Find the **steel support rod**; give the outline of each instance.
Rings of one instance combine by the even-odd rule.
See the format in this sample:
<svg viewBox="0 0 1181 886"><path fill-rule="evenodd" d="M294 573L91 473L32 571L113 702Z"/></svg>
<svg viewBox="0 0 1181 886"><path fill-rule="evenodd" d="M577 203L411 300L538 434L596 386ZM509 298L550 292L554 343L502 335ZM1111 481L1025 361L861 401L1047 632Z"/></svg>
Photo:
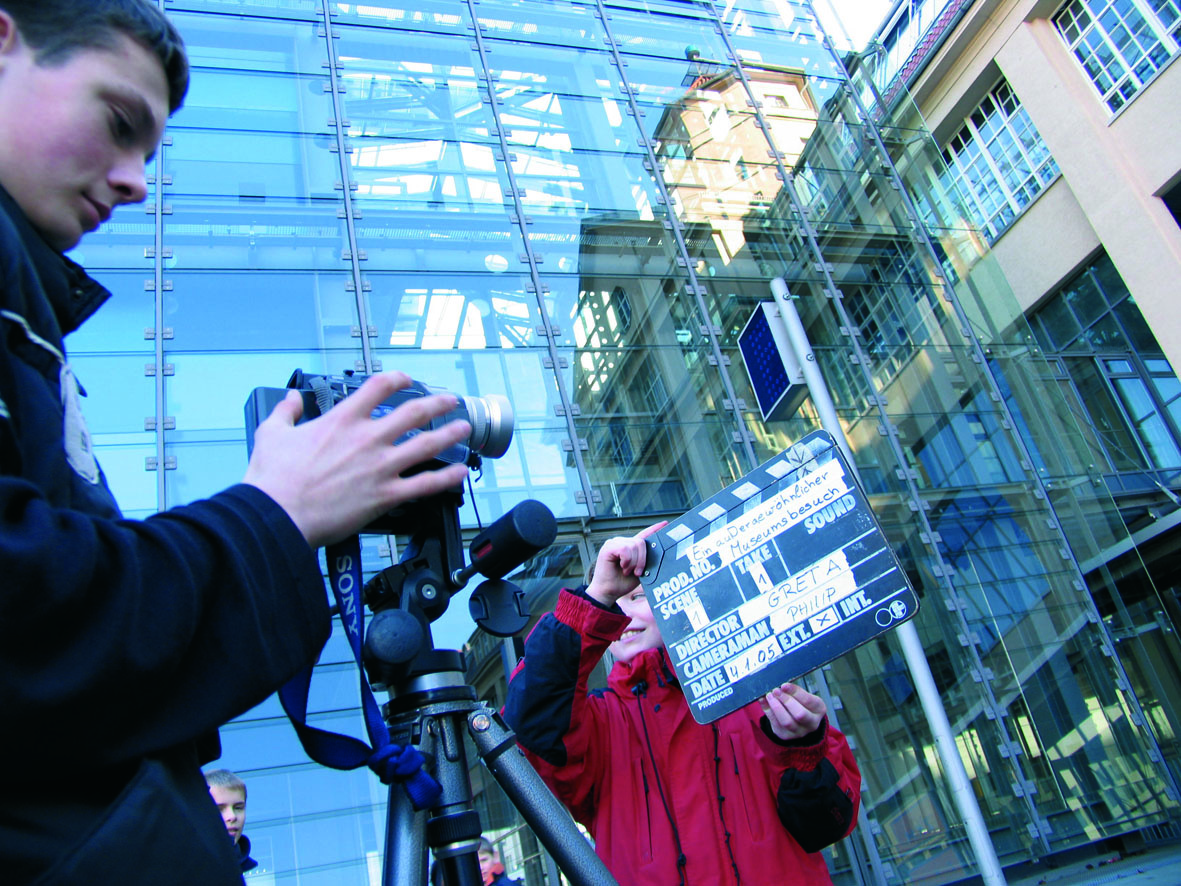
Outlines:
<svg viewBox="0 0 1181 886"><path fill-rule="evenodd" d="M895 628L908 669L927 719L957 808L963 820L984 886L1006 886L1003 871L985 821L954 739L954 735L913 621L908 621ZM818 365L805 329L783 278L774 278L771 282L771 291L785 325L792 349L803 374L812 401L824 429L831 434L856 474L855 462L829 390Z"/></svg>

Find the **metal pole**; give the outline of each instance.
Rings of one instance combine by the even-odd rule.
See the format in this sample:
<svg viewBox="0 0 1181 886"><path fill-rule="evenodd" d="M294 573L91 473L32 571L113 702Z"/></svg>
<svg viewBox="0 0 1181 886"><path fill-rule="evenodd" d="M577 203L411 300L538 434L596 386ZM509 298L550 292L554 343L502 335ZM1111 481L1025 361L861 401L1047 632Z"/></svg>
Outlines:
<svg viewBox="0 0 1181 886"><path fill-rule="evenodd" d="M920 639L912 621L906 621L896 629L906 662L928 722L952 792L953 799L961 816L985 886L1005 886L1006 881L986 824L954 740L954 735L929 667ZM812 347L786 284L782 277L771 280L771 291L785 325L790 343L805 379L810 397L824 427L834 438L855 473L856 468L852 454L827 386L816 362Z"/></svg>

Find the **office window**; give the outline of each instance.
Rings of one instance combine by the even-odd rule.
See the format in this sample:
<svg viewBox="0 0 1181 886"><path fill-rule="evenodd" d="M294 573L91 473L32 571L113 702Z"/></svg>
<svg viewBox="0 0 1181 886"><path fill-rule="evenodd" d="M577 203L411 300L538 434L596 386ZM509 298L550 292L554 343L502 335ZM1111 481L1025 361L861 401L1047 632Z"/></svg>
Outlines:
<svg viewBox="0 0 1181 886"><path fill-rule="evenodd" d="M1053 17L1054 24L1112 112L1117 111L1177 52L1181 29L1178 0L1072 0Z"/></svg>
<svg viewBox="0 0 1181 886"><path fill-rule="evenodd" d="M1103 473L1121 475L1120 486L1135 488L1135 476L1155 476L1158 483L1175 485L1181 465L1181 381L1166 358L1110 259L1103 254L1044 303L1030 318L1032 330L1060 378L1068 380L1076 395L1067 398L1095 432Z"/></svg>
<svg viewBox="0 0 1181 886"><path fill-rule="evenodd" d="M996 240L1016 216L1059 172L1057 165L1033 124L1007 82L1000 81L968 117L943 150L943 156L947 166L945 185L960 197L965 211L979 225L991 242Z"/></svg>

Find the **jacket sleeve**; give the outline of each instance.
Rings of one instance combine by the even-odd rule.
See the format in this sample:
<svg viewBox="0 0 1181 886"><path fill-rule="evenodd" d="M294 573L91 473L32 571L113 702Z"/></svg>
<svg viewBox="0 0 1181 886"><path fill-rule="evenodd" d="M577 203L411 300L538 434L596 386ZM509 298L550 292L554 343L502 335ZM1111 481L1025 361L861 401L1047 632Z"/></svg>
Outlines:
<svg viewBox="0 0 1181 886"><path fill-rule="evenodd" d="M861 775L845 736L830 725L826 717L815 732L800 739L783 741L774 736L765 716L758 722L759 741L771 766L769 786L776 800L777 813L784 827L806 852L816 852L849 835L856 824L860 799Z"/></svg>
<svg viewBox="0 0 1181 886"><path fill-rule="evenodd" d="M605 610L584 596L563 589L554 612L543 617L527 637L524 656L510 679L504 716L533 765L557 797L565 803L577 820L587 823L591 817L594 785L601 781L611 752L607 745L607 705L604 699L588 694L588 678L610 643L619 637L630 620L622 612Z"/></svg>
<svg viewBox="0 0 1181 886"><path fill-rule="evenodd" d="M17 728L0 730L0 754L34 770L61 759L63 752L82 750L89 766L115 765L201 736L260 702L294 673L313 662L328 635L327 598L316 556L282 509L257 488L240 484L206 500L137 521L105 518L50 506L36 486L18 476L0 474L0 708Z"/></svg>

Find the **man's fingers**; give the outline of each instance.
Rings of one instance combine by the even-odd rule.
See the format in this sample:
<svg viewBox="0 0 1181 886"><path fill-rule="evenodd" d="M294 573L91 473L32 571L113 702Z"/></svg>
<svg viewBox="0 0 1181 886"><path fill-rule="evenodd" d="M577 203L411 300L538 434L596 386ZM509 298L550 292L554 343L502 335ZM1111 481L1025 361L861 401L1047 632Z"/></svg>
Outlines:
<svg viewBox="0 0 1181 886"><path fill-rule="evenodd" d="M391 371L377 374L370 377L355 391L339 403L335 404L330 412L341 410L347 413L369 415L373 410L396 392L405 388L411 383L410 377L402 372Z"/></svg>
<svg viewBox="0 0 1181 886"><path fill-rule="evenodd" d="M760 699L764 712L773 717L781 722L786 722L790 719L784 703L785 699L781 694L777 694L777 690L773 690Z"/></svg>
<svg viewBox="0 0 1181 886"><path fill-rule="evenodd" d="M636 536L618 539L622 546L618 557L621 570L624 574L641 575L646 566L647 556L647 547L644 540L649 536L667 525L669 521L660 521L639 532Z"/></svg>
<svg viewBox="0 0 1181 886"><path fill-rule="evenodd" d="M620 559L621 570L625 573L631 573L637 576L641 574L646 564L646 547L640 539L629 539L627 546L621 554Z"/></svg>
<svg viewBox="0 0 1181 886"><path fill-rule="evenodd" d="M391 444L407 432L417 428L423 428L435 419L457 409L458 401L453 394L441 394L422 397L414 397L401 404L392 412L377 419L376 431L379 437ZM469 425L465 435L471 435ZM442 427L449 427L454 423L450 422ZM465 438L459 436L452 443ZM452 432L457 432L453 427Z"/></svg>
<svg viewBox="0 0 1181 886"><path fill-rule="evenodd" d="M414 433L409 438L390 446L391 455L389 465L398 473L433 458L454 444L466 439L470 436L471 426L465 421L450 422L437 430Z"/></svg>
<svg viewBox="0 0 1181 886"><path fill-rule="evenodd" d="M303 413L303 400L299 392L295 390L289 390L285 396L272 410L266 421L273 419L287 425L293 425L299 420Z"/></svg>
<svg viewBox="0 0 1181 886"><path fill-rule="evenodd" d="M637 534L637 537L641 539L645 539L654 533L667 526L669 521L665 520L654 524L646 528Z"/></svg>
<svg viewBox="0 0 1181 886"><path fill-rule="evenodd" d="M824 702L794 684L786 683L778 687L774 688L760 701L764 703L764 710L771 709L783 720L799 720L813 714L823 712L815 710L810 700L819 701L822 710Z"/></svg>
<svg viewBox="0 0 1181 886"><path fill-rule="evenodd" d="M437 470L419 473L407 478L402 478L398 481L400 486L399 497L405 500L409 500L427 497L454 487L462 483L468 472L467 465L456 464Z"/></svg>
<svg viewBox="0 0 1181 886"><path fill-rule="evenodd" d="M781 689L808 711L822 715L826 714L826 706L822 698L811 693L794 683L784 683Z"/></svg>

